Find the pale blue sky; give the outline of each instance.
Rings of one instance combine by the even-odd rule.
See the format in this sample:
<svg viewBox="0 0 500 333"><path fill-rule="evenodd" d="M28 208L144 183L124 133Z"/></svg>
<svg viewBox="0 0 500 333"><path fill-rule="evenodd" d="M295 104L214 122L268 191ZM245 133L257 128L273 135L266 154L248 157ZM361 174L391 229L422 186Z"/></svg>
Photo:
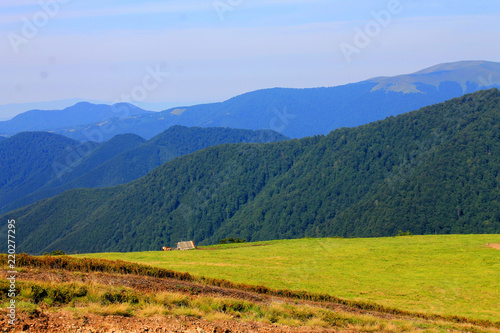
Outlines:
<svg viewBox="0 0 500 333"><path fill-rule="evenodd" d="M221 101L248 91L272 87L307 87L332 86L365 80L377 76L410 73L439 63L463 60L479 60L500 61L500 0L469 1L393 0L352 0L348 1L324 0L244 0L122 1L101 0L95 1L63 0L5 0L0 3L0 104L38 102L74 98L112 102L124 100L123 95L134 95L133 102L162 103L169 106ZM374 28L367 44L347 60L340 47L343 42L355 46L356 32L368 27ZM390 13L389 21L378 29L373 13ZM156 69L164 74L155 82L147 73ZM389 12L390 6L399 3L400 9L396 14ZM48 4L44 10L39 3Z"/></svg>

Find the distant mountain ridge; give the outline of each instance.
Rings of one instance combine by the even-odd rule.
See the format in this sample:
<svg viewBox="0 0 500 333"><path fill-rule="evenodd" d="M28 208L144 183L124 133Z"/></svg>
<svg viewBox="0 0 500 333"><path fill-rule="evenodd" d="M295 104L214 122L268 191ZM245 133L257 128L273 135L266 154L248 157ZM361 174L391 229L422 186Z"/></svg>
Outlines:
<svg viewBox="0 0 500 333"><path fill-rule="evenodd" d="M224 102L172 108L161 112L143 113L128 117L113 117L72 125L57 125L45 130L64 135L80 141L92 140L97 141L107 140L117 134L134 133L144 138L149 139L174 125L205 127L226 127L256 130L261 129L270 129L292 138L298 138L328 133L337 128L358 126L414 110L480 90L496 87L500 89L500 63L481 61L464 61L453 63L436 65L412 74L389 77L381 77L336 87L299 89L281 88L266 89L249 92L232 98ZM4 122L4 127L0 122L0 134L5 134L9 123ZM89 133L96 134L89 137Z"/></svg>
<svg viewBox="0 0 500 333"><path fill-rule="evenodd" d="M61 110L73 106L78 103L83 102L88 102L94 104L109 104L102 101L90 100L86 100L78 98L71 98L69 99L65 99L59 100L38 102L24 103L14 103L4 104L0 105L0 121L7 121L20 114L29 110Z"/></svg>
<svg viewBox="0 0 500 333"><path fill-rule="evenodd" d="M112 105L97 104L93 104L86 102L81 102L61 110L32 110L22 113L7 121L0 121L0 133L9 134L31 131L49 131L64 127L69 127L89 124L98 122L101 123L112 118L121 118L154 113L139 108L131 104L125 103L120 103Z"/></svg>
<svg viewBox="0 0 500 333"><path fill-rule="evenodd" d="M466 93L478 88L488 88L500 85L500 63L481 61L464 61L460 62L442 64L430 67L412 74L393 77L381 77L372 79L367 81L379 83L371 91L381 90L406 93L424 93L424 91L419 90L417 86L422 84L437 87L446 82L454 82L460 85L464 93Z"/></svg>
<svg viewBox="0 0 500 333"><path fill-rule="evenodd" d="M56 250L87 252L156 250L182 239L193 239L198 245L211 244L228 237L242 237L252 241L273 239L334 236L353 237L393 236L401 229L415 234L500 233L500 90L492 89L474 93L429 107L355 128L341 128L326 135L266 144L240 144L213 146L176 159L164 164L136 181L115 187L99 189L76 189L3 215L0 219L15 218L20 234L17 239L19 250L34 253Z"/></svg>

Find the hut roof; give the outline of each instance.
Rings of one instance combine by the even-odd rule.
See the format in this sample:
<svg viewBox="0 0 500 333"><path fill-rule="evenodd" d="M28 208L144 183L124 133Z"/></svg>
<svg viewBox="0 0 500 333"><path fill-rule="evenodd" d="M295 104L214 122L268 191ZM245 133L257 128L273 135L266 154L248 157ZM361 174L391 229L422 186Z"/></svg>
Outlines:
<svg viewBox="0 0 500 333"><path fill-rule="evenodd" d="M186 242L181 242L177 243L177 249L180 250L188 250L195 249L195 246L193 241L184 241Z"/></svg>

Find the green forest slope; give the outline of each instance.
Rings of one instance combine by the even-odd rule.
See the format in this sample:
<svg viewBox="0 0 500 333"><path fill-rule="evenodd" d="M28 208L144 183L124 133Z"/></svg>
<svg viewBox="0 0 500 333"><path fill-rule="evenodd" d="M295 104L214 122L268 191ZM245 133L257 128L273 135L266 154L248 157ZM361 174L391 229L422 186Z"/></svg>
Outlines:
<svg viewBox="0 0 500 333"><path fill-rule="evenodd" d="M0 158L1 162L0 175L0 208L7 204L28 194L39 188L55 177L53 162L63 160L68 155L68 151L76 151L83 145L78 141L74 140L61 135L43 132L24 132L0 141ZM86 150L95 148L95 143L87 142L88 148Z"/></svg>
<svg viewBox="0 0 500 333"><path fill-rule="evenodd" d="M34 156L34 166L41 160L48 166L49 171L45 178L37 178L36 186L30 183L26 184L21 183L34 177L30 175L39 173L38 168L32 168L26 173L21 173L17 164L18 158L11 158L10 167L20 175L21 182L15 190L24 189L22 197L12 195L14 189L0 187L0 193L4 190L6 201L0 200L0 212L7 212L33 203L39 200L52 197L72 188L94 188L112 186L126 183L144 176L150 171L164 163L175 158L210 146L228 143L251 142L269 142L282 141L288 138L274 131L268 130L261 130L255 131L249 130L222 128L205 128L174 126L164 131L148 141L134 134L120 134L97 146L89 142L85 142L83 153L76 149L71 150L65 149L59 159L55 159L59 163L55 171L53 165L54 159ZM58 146L50 144L43 145L39 143L33 145L35 151L51 151ZM10 145L4 144L17 154L24 154L14 142ZM66 141L74 141L63 136L51 134L51 136L62 138ZM35 134L42 137L50 134L40 132ZM6 150L0 145L0 155ZM68 163L68 158L77 162ZM74 160L71 153L76 154L76 160ZM26 135L21 133L15 137Z"/></svg>

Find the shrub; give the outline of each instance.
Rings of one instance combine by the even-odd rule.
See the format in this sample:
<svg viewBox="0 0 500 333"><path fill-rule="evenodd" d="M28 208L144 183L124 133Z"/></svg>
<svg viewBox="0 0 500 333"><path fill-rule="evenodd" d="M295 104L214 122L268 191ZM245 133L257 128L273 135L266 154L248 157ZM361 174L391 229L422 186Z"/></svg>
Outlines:
<svg viewBox="0 0 500 333"><path fill-rule="evenodd" d="M139 297L132 292L130 291L122 290L118 290L120 291L108 291L104 293L101 297L101 302L104 304L109 304L126 303L137 304L139 301Z"/></svg>
<svg viewBox="0 0 500 333"><path fill-rule="evenodd" d="M221 239L219 240L219 244L228 244L239 243L243 243L247 242L247 240L243 238L244 239L240 239L239 237L234 238L232 237L228 237L230 238Z"/></svg>
<svg viewBox="0 0 500 333"><path fill-rule="evenodd" d="M66 253L64 251L60 250L56 250L52 251L52 253L46 252L45 251L45 255L49 255L56 256L66 255Z"/></svg>

